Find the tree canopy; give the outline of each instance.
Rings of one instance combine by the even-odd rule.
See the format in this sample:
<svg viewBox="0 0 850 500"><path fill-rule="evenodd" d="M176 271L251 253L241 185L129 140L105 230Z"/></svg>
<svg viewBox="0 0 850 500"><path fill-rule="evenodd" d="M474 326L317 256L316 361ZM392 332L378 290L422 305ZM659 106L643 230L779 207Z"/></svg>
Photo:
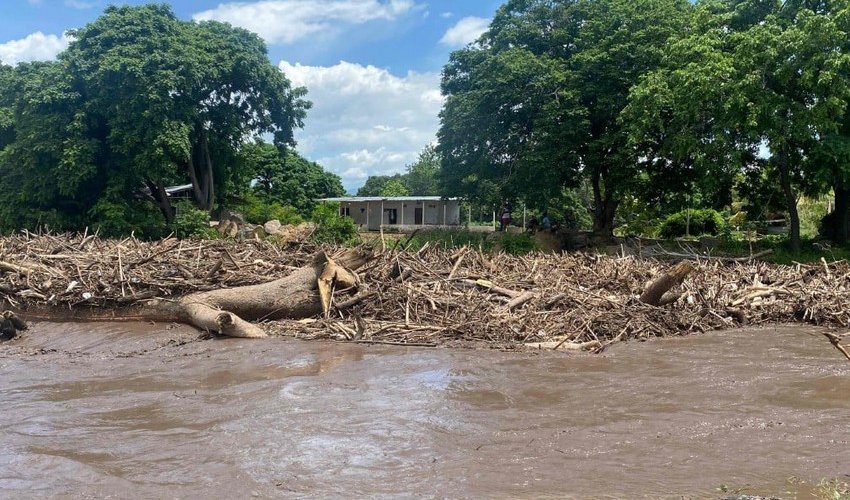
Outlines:
<svg viewBox="0 0 850 500"><path fill-rule="evenodd" d="M406 170L404 174L370 176L358 191L356 196L437 196L441 195L439 183L440 157L435 146L429 145L421 151L416 161L406 166Z"/></svg>
<svg viewBox="0 0 850 500"><path fill-rule="evenodd" d="M193 202L209 212L230 193L249 183L251 172L239 167L238 152L248 139L264 135L272 137L276 147L294 147L293 130L301 126L310 103L304 99L305 89L292 87L282 72L269 61L264 41L251 32L214 21L196 23L179 20L167 5L147 5L139 7L108 7L100 18L70 34L74 40L55 62L26 63L0 70L0 217L5 229L47 223L56 228L78 229L87 224L102 224L111 232L121 233L139 224L139 216L150 220L152 206L170 223L174 213L164 187L191 182Z"/></svg>
<svg viewBox="0 0 850 500"><path fill-rule="evenodd" d="M629 92L643 74L659 66L668 38L683 28L689 6L686 1L652 0L511 0L499 9L488 31L476 43L453 54L443 73L442 91L448 98L440 116L439 149L443 160L441 180L449 195L519 199L531 207L561 194L563 188L578 185L582 177L589 179L594 191L594 228L600 232L611 233L616 208L623 193L632 189L637 159L627 144L627 129L618 119L627 103Z"/></svg>
<svg viewBox="0 0 850 500"><path fill-rule="evenodd" d="M846 0L703 0L695 2L660 0L509 0L497 13L490 26L477 42L453 53L443 72L442 88L446 98L439 131L440 179L447 194L476 199L520 199L531 207L545 205L567 187L589 181L593 192L592 214L596 233L611 235L620 202L638 200L672 213L692 204L720 209L729 207L734 196L747 195L751 206L770 207L778 191L790 221L792 246L799 249L800 225L796 207L801 193L818 194L831 188L836 198L836 214L828 223L831 236L842 242L850 238L850 130L846 109L850 88L850 11Z"/></svg>
<svg viewBox="0 0 850 500"><path fill-rule="evenodd" d="M264 202L293 206L301 216L307 217L315 207L317 199L344 196L345 192L340 177L323 169L319 164L307 160L291 149L281 149L272 144L259 141L245 145L238 154L245 164L245 171L253 174L254 182L252 189Z"/></svg>

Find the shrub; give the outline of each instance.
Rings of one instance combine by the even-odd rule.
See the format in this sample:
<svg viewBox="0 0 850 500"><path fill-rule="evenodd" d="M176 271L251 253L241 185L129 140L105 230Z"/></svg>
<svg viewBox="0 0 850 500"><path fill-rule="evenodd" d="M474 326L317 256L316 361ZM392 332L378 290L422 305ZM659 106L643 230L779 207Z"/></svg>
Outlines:
<svg viewBox="0 0 850 500"><path fill-rule="evenodd" d="M711 209L693 209L688 215L688 211L684 211L668 216L661 226L659 234L663 238L673 238L685 236L687 234L688 216L690 216L690 235L695 236L704 234L713 235L717 235L725 229L726 224L722 215L715 210Z"/></svg>
<svg viewBox="0 0 850 500"><path fill-rule="evenodd" d="M244 197L244 201L233 206L232 209L243 214L245 217L246 222L262 225L271 220L278 220L284 225L296 225L302 223L303 219L299 214L296 208L287 205L285 206L275 202L268 203L264 201L253 193L249 193Z"/></svg>
<svg viewBox="0 0 850 500"><path fill-rule="evenodd" d="M96 228L102 237L123 237L133 233L138 237L148 239L156 239L167 235L170 231L161 212L149 203L130 201L116 201L107 197L100 199L88 213L92 226ZM53 228L57 228L50 218L45 218L43 222Z"/></svg>
<svg viewBox="0 0 850 500"><path fill-rule="evenodd" d="M184 201L177 204L177 213L173 225L176 236L181 239L190 238L212 238L217 234L209 225L209 216L208 212L199 209L189 202Z"/></svg>
<svg viewBox="0 0 850 500"><path fill-rule="evenodd" d="M516 255L521 255L529 253L537 249L537 245L534 239L529 235L525 233L521 234L503 233L499 242L505 253Z"/></svg>
<svg viewBox="0 0 850 500"><path fill-rule="evenodd" d="M339 205L330 203L317 205L313 210L311 218L316 227L311 239L319 243L330 243L343 244L351 242L357 239L358 235L357 228L353 220L349 217L339 215Z"/></svg>

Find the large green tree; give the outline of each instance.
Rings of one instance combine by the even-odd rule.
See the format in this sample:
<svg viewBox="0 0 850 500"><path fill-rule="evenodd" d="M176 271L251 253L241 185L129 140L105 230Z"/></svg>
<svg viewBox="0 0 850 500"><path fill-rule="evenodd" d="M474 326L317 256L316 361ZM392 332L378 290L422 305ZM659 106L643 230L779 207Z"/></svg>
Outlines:
<svg viewBox="0 0 850 500"><path fill-rule="evenodd" d="M345 196L345 190L339 176L326 171L318 164L305 159L292 149L281 149L272 144L261 141L244 145L238 154L245 164L245 170L253 173L254 180L253 190L265 203L275 203L296 208L303 217L309 216L316 204L316 200L323 198Z"/></svg>
<svg viewBox="0 0 850 500"><path fill-rule="evenodd" d="M264 42L253 33L221 23L180 21L166 5L148 5L140 7L108 7L101 17L71 34L75 39L55 63L23 64L13 70L11 101L3 104L13 115L14 140L4 148L0 176L2 197L26 198L16 211L58 212L66 227L75 228L86 222L132 213L146 199L154 204L169 223L174 214L164 187L171 184L191 183L194 202L200 208L211 211L221 197L249 181L245 171L238 169L237 152L247 138L268 134L280 148L294 145L293 130L301 125L309 104L303 98L305 89L293 89L284 75L269 61ZM50 124L42 130L28 122Z"/></svg>
<svg viewBox="0 0 850 500"><path fill-rule="evenodd" d="M558 196L564 187L578 185L582 176L590 180L594 197L593 228L598 234L612 235L616 210L622 196L633 189L639 159L628 145L628 128L619 120L631 89L644 74L659 67L668 39L684 27L690 6L685 0L512 0L499 9L489 29L476 44L456 52L444 70L442 88L448 99L441 114L440 145L443 184L453 195L480 196L495 189L502 198L519 198L531 207Z"/></svg>
<svg viewBox="0 0 850 500"><path fill-rule="evenodd" d="M796 200L800 191L816 189L818 173L830 176L836 163L824 162L824 141L839 134L850 87L847 47L847 2L803 2L712 0L698 4L693 21L683 37L671 45L663 68L646 76L632 92L632 104L624 114L633 128L633 144L655 171L669 169L672 177L678 177L681 187L688 187L696 179L730 179L738 172L768 169L779 183L789 217L792 249L800 248L800 225Z"/></svg>

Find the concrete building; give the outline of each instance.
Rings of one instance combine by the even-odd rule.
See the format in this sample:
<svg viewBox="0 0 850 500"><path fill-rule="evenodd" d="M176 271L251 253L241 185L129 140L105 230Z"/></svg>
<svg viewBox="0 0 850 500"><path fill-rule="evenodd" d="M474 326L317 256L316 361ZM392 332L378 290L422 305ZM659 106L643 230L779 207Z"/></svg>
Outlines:
<svg viewBox="0 0 850 500"><path fill-rule="evenodd" d="M461 225L460 214L460 203L458 199L445 199L435 196L411 196L409 197L346 197L321 199L320 202L332 202L340 204L340 214L352 217L361 230L378 231L382 225L387 229L405 230L425 226L457 226Z"/></svg>

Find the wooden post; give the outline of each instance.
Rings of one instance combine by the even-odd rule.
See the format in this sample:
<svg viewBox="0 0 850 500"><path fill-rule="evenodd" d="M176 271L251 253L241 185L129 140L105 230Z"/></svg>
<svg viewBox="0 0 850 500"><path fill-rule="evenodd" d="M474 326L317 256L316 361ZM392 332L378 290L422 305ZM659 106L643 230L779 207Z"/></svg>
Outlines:
<svg viewBox="0 0 850 500"><path fill-rule="evenodd" d="M494 207L492 221L492 226L495 232L496 224L496 210Z"/></svg>
<svg viewBox="0 0 850 500"><path fill-rule="evenodd" d="M382 200L381 203L381 211L379 229L384 225L384 219L385 213L384 204L384 200Z"/></svg>
<svg viewBox="0 0 850 500"><path fill-rule="evenodd" d="M426 215L426 207L425 200L422 200L422 220L421 225L423 226L425 225Z"/></svg>
<svg viewBox="0 0 850 500"><path fill-rule="evenodd" d="M370 231L370 219L369 210L370 206L368 200L366 203L366 227L367 231Z"/></svg>
<svg viewBox="0 0 850 500"><path fill-rule="evenodd" d="M443 201L443 226L447 226L446 220L446 216L447 210L446 201Z"/></svg>
<svg viewBox="0 0 850 500"><path fill-rule="evenodd" d="M403 226L404 226L404 210L406 205L402 200L401 205L401 210L400 225Z"/></svg>

